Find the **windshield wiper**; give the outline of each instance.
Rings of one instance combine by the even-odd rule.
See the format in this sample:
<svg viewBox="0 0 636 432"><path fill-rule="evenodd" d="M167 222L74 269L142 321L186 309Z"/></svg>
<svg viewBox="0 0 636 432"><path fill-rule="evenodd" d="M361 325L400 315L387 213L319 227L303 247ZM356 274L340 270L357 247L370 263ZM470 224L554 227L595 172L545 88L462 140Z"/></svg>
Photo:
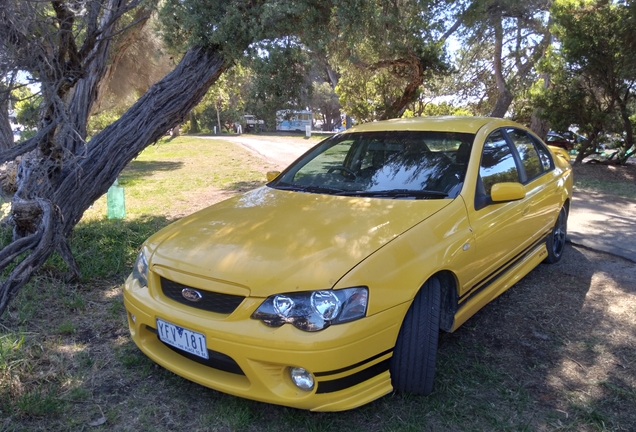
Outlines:
<svg viewBox="0 0 636 432"><path fill-rule="evenodd" d="M414 198L418 199L427 198L445 198L449 195L444 192L425 190L395 189L391 189L389 190L380 190L374 191L370 190L366 191L343 191L337 195L341 195L367 197L377 197L400 198Z"/></svg>
<svg viewBox="0 0 636 432"><path fill-rule="evenodd" d="M340 195L344 190L339 189L317 186L313 186L309 185L305 186L285 184L286 185L277 185L273 187L277 189L295 191L313 193L329 194Z"/></svg>

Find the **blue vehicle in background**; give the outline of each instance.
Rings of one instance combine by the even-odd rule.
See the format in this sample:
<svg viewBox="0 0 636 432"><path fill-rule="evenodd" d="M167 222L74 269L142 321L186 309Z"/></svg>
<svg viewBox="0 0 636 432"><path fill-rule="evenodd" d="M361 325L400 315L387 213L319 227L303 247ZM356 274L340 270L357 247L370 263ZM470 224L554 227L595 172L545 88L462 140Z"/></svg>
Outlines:
<svg viewBox="0 0 636 432"><path fill-rule="evenodd" d="M276 114L276 131L298 131L305 132L307 126L312 127L313 121L312 112L307 110L279 110Z"/></svg>

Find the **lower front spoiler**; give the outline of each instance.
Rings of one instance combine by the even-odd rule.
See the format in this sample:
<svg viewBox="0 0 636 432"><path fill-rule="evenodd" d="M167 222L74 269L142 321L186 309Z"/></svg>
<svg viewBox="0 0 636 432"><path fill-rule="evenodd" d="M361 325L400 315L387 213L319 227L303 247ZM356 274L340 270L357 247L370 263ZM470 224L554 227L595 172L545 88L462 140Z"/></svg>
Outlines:
<svg viewBox="0 0 636 432"><path fill-rule="evenodd" d="M233 340L218 339L208 332L208 349L212 346L219 352L211 350L212 356L224 360L226 356L233 365L223 362L226 367L210 365L172 349L159 340L154 329L155 317L142 310L146 305L137 306L125 296L125 302L132 339L144 354L163 367L187 379L210 388L233 395L263 402L316 411L341 411L356 408L391 392L392 388L389 369L392 347L352 364L347 359L357 358L360 353L383 346L392 346L407 305L396 308L365 319L372 329L369 335L354 343L320 351L303 352L283 348L265 347L245 346ZM302 367L315 374L316 384L311 392L300 390L292 382L288 372L291 366ZM325 372L324 365L330 365ZM132 313L135 317L135 322L131 318ZM189 323L180 323L187 327Z"/></svg>

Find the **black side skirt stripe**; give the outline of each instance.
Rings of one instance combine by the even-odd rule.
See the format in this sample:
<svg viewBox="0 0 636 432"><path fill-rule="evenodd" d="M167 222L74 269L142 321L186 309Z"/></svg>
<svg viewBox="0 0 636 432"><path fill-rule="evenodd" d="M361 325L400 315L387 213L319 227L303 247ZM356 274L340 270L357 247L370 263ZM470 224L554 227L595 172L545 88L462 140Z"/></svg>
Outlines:
<svg viewBox="0 0 636 432"><path fill-rule="evenodd" d="M324 376L333 375L357 368L367 363L369 363L392 352L394 348L390 348L392 349L387 350L372 357L355 364L339 369L331 371L322 372L318 372L314 374L316 377L320 377Z"/></svg>
<svg viewBox="0 0 636 432"><path fill-rule="evenodd" d="M460 308L465 301L477 294L489 286L505 274L508 269L512 267L525 258L538 246L547 241L548 234L531 245L522 251L510 260L477 283L467 292L459 298L459 306Z"/></svg>
<svg viewBox="0 0 636 432"><path fill-rule="evenodd" d="M390 358L349 376L329 381L323 381L318 383L318 387L316 391L317 394L329 393L339 391L354 386L370 379L384 372L389 370Z"/></svg>

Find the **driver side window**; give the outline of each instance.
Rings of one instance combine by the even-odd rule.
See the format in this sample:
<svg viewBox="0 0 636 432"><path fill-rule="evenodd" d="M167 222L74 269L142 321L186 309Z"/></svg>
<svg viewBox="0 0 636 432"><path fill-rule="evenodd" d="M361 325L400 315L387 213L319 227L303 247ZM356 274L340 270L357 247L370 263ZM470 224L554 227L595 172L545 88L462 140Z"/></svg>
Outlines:
<svg viewBox="0 0 636 432"><path fill-rule="evenodd" d="M483 185L483 189L482 193L489 196L493 185L502 182L520 182L518 170L511 149L500 130L492 133L485 142L481 158L480 171L480 177Z"/></svg>

